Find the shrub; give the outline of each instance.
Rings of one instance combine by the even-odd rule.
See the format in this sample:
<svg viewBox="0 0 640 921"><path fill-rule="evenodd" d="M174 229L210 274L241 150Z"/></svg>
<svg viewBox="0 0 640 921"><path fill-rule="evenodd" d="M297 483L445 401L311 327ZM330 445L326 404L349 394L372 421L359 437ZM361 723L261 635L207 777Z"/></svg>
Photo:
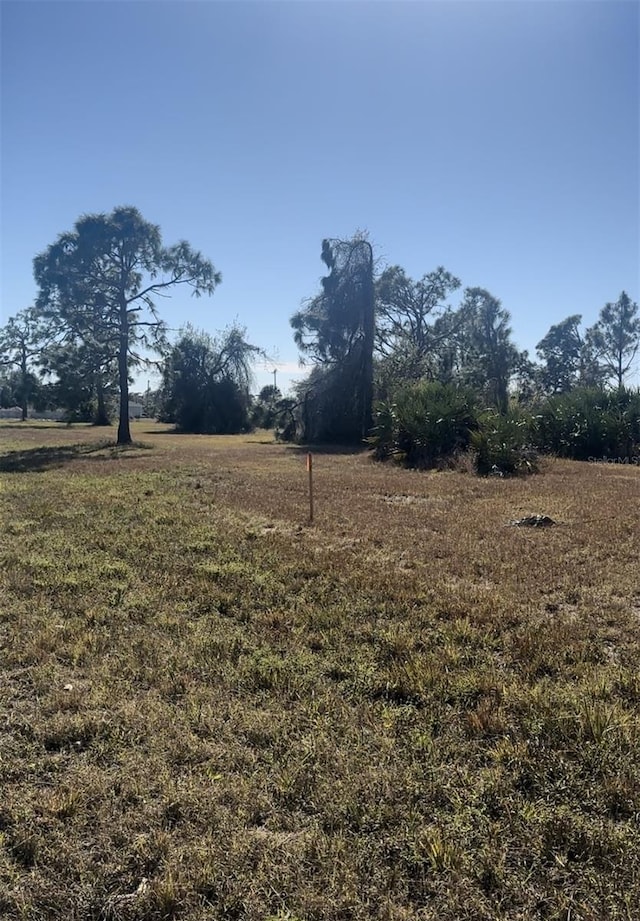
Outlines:
<svg viewBox="0 0 640 921"><path fill-rule="evenodd" d="M298 402L297 425L302 442L320 444L362 444L364 422L360 398L361 380L358 366L353 362L329 367L315 367L308 377L295 388Z"/></svg>
<svg viewBox="0 0 640 921"><path fill-rule="evenodd" d="M393 399L378 405L372 433L368 440L377 459L393 458L411 467L433 467L467 449L470 443L470 434L478 425L474 397L471 391L454 385L425 381L402 386L395 393Z"/></svg>
<svg viewBox="0 0 640 921"><path fill-rule="evenodd" d="M165 401L164 407L159 420L174 423L178 432L200 434L233 434L250 430L248 393L232 380L226 378L217 381L212 379L198 388L194 386L184 388L170 399Z"/></svg>
<svg viewBox="0 0 640 921"><path fill-rule="evenodd" d="M510 476L537 472L537 452L532 444L531 419L519 412L512 410L504 415L493 412L484 413L480 418L478 429L471 433L471 445L474 457L474 465L478 474L485 475L493 473Z"/></svg>
<svg viewBox="0 0 640 921"><path fill-rule="evenodd" d="M535 421L535 440L540 449L564 457L586 461L590 457L631 457L640 452L640 392L623 389L609 392L597 389L578 389L568 393L549 398L538 414Z"/></svg>

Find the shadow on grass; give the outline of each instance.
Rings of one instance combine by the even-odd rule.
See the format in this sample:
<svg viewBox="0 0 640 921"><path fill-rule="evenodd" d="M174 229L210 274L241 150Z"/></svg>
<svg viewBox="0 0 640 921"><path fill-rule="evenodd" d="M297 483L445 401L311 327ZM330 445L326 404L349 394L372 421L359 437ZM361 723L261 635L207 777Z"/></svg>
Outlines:
<svg viewBox="0 0 640 921"><path fill-rule="evenodd" d="M0 457L0 473L14 473L35 472L60 467L78 458L95 460L120 459L136 450L150 450L151 446L140 443L120 446L108 441L102 441L94 443L82 443L65 446L39 447L30 449L10 451Z"/></svg>
<svg viewBox="0 0 640 921"><path fill-rule="evenodd" d="M55 429L59 431L63 429L72 428L72 424L75 428L95 428L91 423L70 423L59 421L51 421L53 422L34 420L35 421L8 420L0 421L0 429L4 428L14 430L23 431L27 429L40 431L48 429Z"/></svg>
<svg viewBox="0 0 640 921"><path fill-rule="evenodd" d="M236 438L245 436L247 433L238 432L234 433L204 432L195 432L183 430L168 424L167 429L145 430L140 434L154 436L172 435L185 437L186 436L202 438L226 438L230 440ZM246 444L281 444L272 437L267 439L266 435L264 439L256 438L245 438Z"/></svg>
<svg viewBox="0 0 640 921"><path fill-rule="evenodd" d="M366 444L354 445L328 444L294 444L283 442L277 442L293 452L303 454L311 453L315 455L361 455L369 453L369 449Z"/></svg>
<svg viewBox="0 0 640 921"><path fill-rule="evenodd" d="M169 423L167 423L166 429L158 428L154 430L145 430L140 434L151 436L178 435L183 435L196 434L201 435L209 433L195 433L185 432L176 428L176 427Z"/></svg>

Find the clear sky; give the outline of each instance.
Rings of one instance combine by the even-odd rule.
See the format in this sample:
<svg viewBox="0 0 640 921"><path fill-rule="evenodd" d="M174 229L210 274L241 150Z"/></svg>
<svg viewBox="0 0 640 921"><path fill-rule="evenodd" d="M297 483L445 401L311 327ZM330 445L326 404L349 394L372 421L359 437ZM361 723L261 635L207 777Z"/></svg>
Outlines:
<svg viewBox="0 0 640 921"><path fill-rule="evenodd" d="M1 323L35 299L31 260L82 214L130 203L161 228L166 244L185 239L211 259L224 278L213 297L196 300L179 291L159 307L172 328L187 322L214 333L238 318L251 340L277 356L282 387L297 369L297 355L288 320L303 299L316 293L324 267L319 259L322 239L368 230L382 264L400 264L415 279L442 264L467 286L485 286L511 313L515 341L531 351L553 323L580 312L587 326L624 288L636 302L640 295L640 5L632 0L442 0L438 2L357 0L230 2L137 0L1 1L1 176L2 242ZM258 373L258 386L272 381L270 365Z"/></svg>

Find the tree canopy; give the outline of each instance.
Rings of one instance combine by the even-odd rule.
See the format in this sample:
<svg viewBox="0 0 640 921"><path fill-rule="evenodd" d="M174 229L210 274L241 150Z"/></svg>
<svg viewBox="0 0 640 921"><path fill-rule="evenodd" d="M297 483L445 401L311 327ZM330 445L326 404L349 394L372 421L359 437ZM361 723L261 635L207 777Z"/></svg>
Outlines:
<svg viewBox="0 0 640 921"><path fill-rule="evenodd" d="M216 339L204 332L187 325L169 351L163 364L162 405L161 416L164 420L175 424L177 429L183 432L229 434L244 431L249 427L251 368L253 360L262 354L262 350L246 341L246 329L233 325Z"/></svg>
<svg viewBox="0 0 640 921"><path fill-rule="evenodd" d="M155 301L157 296L179 286L189 287L193 295L212 294L221 277L211 263L185 241L164 247L159 227L146 221L135 207L116 207L111 213L85 215L76 222L72 231L64 233L34 260L34 274L39 287L38 306L45 316L56 323L72 339L81 341L93 357L94 370L98 371L109 360L117 361L119 389L119 413L118 444L131 443L128 410L129 371L143 361L142 349L161 350L165 342L166 326L159 316Z"/></svg>
<svg viewBox="0 0 640 921"><path fill-rule="evenodd" d="M308 430L304 436L322 439L333 437L348 441L359 441L367 436L372 420L373 378L373 355L375 328L374 260L372 246L365 234L358 233L348 240L323 239L321 257L330 272L321 279L321 292L309 300L291 318L295 341L301 351L310 356L323 370L323 374L316 373L310 381L313 386L307 388L305 396L307 411L310 399L314 404L314 413L305 412L308 421L312 416L316 419L312 432ZM324 422L337 409L342 419L338 429ZM334 401L339 396L340 408Z"/></svg>
<svg viewBox="0 0 640 921"><path fill-rule="evenodd" d="M575 314L552 326L536 347L537 352L543 363L540 369L540 379L543 392L550 395L568 392L578 386L596 386L602 384L604 377L603 370L598 362L592 332L588 329L584 335L580 331L581 315Z"/></svg>
<svg viewBox="0 0 640 921"><path fill-rule="evenodd" d="M512 340L509 312L503 307L500 301L484 288L466 288L464 299L460 309L464 318L462 342L462 377L465 382L484 394L489 403L502 412L507 411L509 383L519 364L520 354Z"/></svg>
<svg viewBox="0 0 640 921"><path fill-rule="evenodd" d="M624 379L630 370L636 355L640 348L640 318L638 314L638 305L623 291L615 303L607 303L600 312L598 321L590 331L592 343L606 377L614 380L618 389L623 387Z"/></svg>
<svg viewBox="0 0 640 921"><path fill-rule="evenodd" d="M14 373L12 387L12 391L21 408L22 422L27 419L29 401L39 388L39 383L35 373L37 369L38 361L41 357L48 341L47 333L37 310L33 307L29 307L10 317L5 327L0 330L0 366L6 369L12 369Z"/></svg>
<svg viewBox="0 0 640 921"><path fill-rule="evenodd" d="M460 287L461 281L441 266L416 281L410 278L402 267L396 265L385 269L376 281L376 351L384 370L383 377L400 378L407 381L435 377L439 347L450 338L454 328L451 324L446 325L443 321L445 313L450 318L451 311L447 306L447 298ZM438 325L434 322L438 317L441 321Z"/></svg>

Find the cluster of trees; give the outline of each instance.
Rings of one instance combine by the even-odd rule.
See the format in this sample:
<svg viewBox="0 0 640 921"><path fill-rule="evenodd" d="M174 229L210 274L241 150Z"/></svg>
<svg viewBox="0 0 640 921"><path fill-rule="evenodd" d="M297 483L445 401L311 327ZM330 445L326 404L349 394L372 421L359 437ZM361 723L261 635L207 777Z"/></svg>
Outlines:
<svg viewBox="0 0 640 921"><path fill-rule="evenodd" d="M57 408L66 410L68 419L89 420L100 426L110 424L114 403L118 409L118 444L130 444L129 405L133 369L151 362L162 371L161 390L144 396L145 408L185 432L239 432L258 424L275 424L290 404L273 388L265 388L255 401L251 396L251 365L264 352L247 341L245 330L235 324L216 339L187 325L173 344L169 344L168 329L157 310L157 298L180 286L188 286L194 295L212 294L222 278L213 265L185 241L165 247L158 226L148 223L134 207L118 207L108 214L84 215L33 261L38 291L36 304L17 313L0 332L0 406L21 406L23 421L30 406L38 409ZM156 352L159 361L149 362L148 354Z"/></svg>
<svg viewBox="0 0 640 921"><path fill-rule="evenodd" d="M329 269L320 293L305 303L291 318L296 344L314 365L307 379L298 387L296 412L300 438L309 441L359 441L371 431L371 402L379 408L375 422L378 428L401 399L420 406L425 390L414 399L407 395L427 382L472 393L478 406L504 416L514 404L539 407L549 398L583 388L622 388L640 347L640 320L637 306L624 291L615 303L605 304L595 325L581 332L581 315L573 315L552 327L536 346L538 361L518 349L513 339L509 313L492 293L480 287L465 288L457 307L450 302L462 282L441 266L414 281L401 266L389 266L376 275L369 241L361 233L348 240L324 240L321 257ZM431 388L431 399L440 391Z"/></svg>
<svg viewBox="0 0 640 921"><path fill-rule="evenodd" d="M13 368L18 377L9 378L26 418L27 406L35 392L35 374L55 381L49 391L42 391L50 401L77 413L90 404L97 424L108 423L108 398L117 393L119 408L118 444L130 444L129 393L131 370L143 362L142 349L163 350L167 342L167 326L158 315L155 298L178 286L188 286L194 295L212 294L221 277L210 262L184 241L165 247L158 227L144 220L137 208L119 207L109 214L84 215L34 260L34 274L39 289L36 304L11 318L0 335L0 360L5 368Z"/></svg>
<svg viewBox="0 0 640 921"><path fill-rule="evenodd" d="M533 407L583 388L622 390L640 345L638 308L624 291L616 302L604 305L596 324L582 331L580 315L572 315L553 326L537 345L537 362L513 342L509 313L492 293L480 287L461 288L460 280L441 266L414 281L398 264L379 270L368 235L359 232L349 239L325 239L320 254L326 269L319 291L290 317L294 340L312 368L291 399L284 399L275 387L263 388L257 399L250 397L252 363L265 353L247 340L246 331L236 324L216 338L186 325L173 345L156 306L157 298L185 285L196 296L212 294L222 278L210 261L184 241L166 247L158 227L145 221L137 209L126 205L106 214L85 215L33 260L38 292L36 304L11 317L0 333L0 405L20 405L24 419L30 406L66 408L69 417L109 424L114 403L118 408L118 444L130 443L129 407L132 372L156 352L163 383L154 398L155 413L184 432L236 432L259 426L278 428L283 436L311 442L359 443L384 429L401 402L416 417L426 405L464 406L470 393L475 407L504 417L516 405Z"/></svg>
<svg viewBox="0 0 640 921"><path fill-rule="evenodd" d="M252 359L263 353L259 348L246 341L246 330L234 325L220 337L214 338L189 326L183 330L178 340L168 352L163 363L163 369L159 418L163 421L174 423L179 431L195 433L234 433L244 431L251 427L252 400L250 393Z"/></svg>

